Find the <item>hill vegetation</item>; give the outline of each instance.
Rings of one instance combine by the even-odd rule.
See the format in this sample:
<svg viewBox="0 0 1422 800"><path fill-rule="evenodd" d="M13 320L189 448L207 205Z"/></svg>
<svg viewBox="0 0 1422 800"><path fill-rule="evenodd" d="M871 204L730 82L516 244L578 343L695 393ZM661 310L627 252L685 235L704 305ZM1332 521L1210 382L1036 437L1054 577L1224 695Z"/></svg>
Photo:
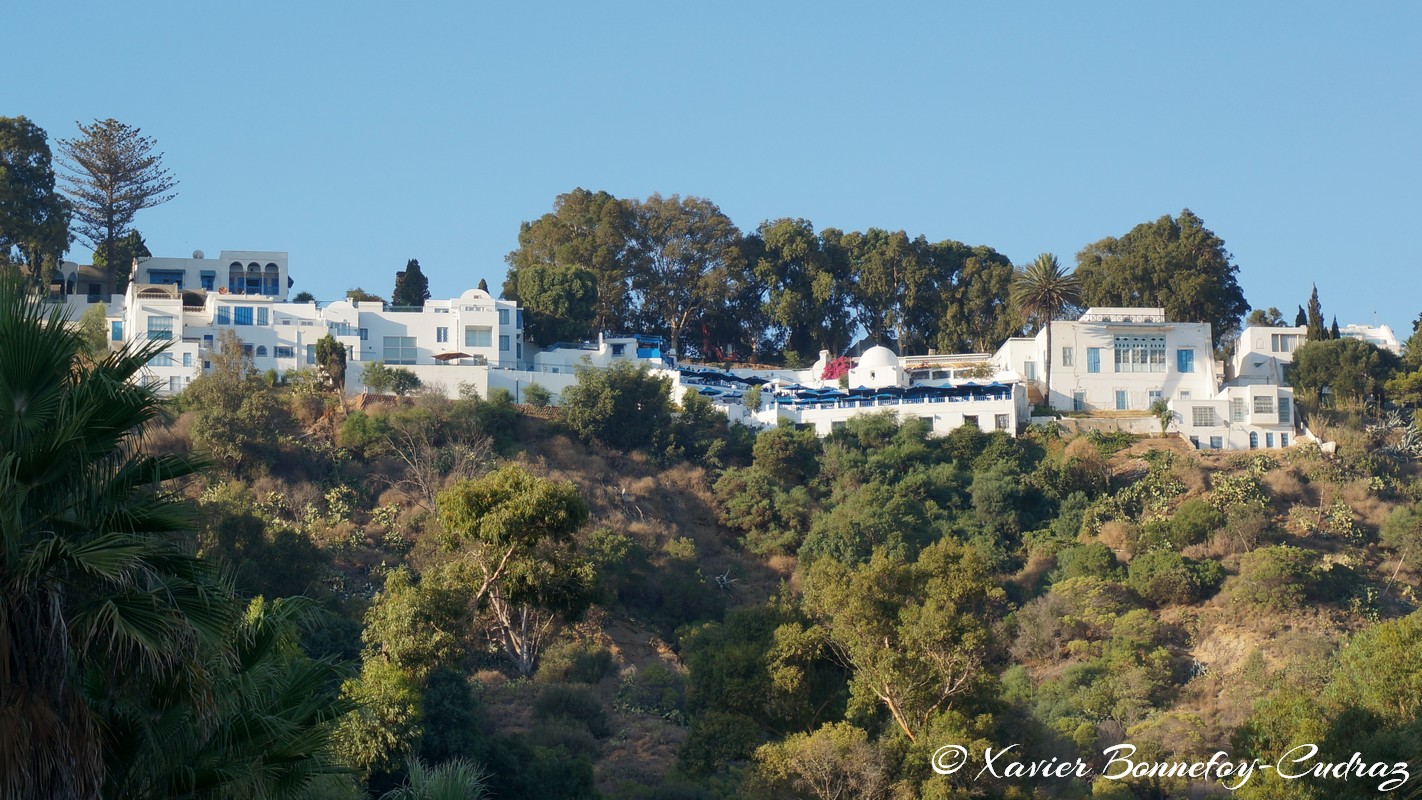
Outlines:
<svg viewBox="0 0 1422 800"><path fill-rule="evenodd" d="M513 405L505 394L450 400L428 393L344 403L304 373L277 384L253 372L237 348L183 394L171 422L120 422L121 430L144 432L140 453L165 465L194 449L211 454L210 466L173 472L162 502L196 511L191 536L162 534L164 546L228 577L203 590L220 614L179 606L197 636L184 667L210 691L164 699L162 708L194 727L192 751L165 749L145 707L163 671L106 687L84 681L80 662L52 667L105 730L123 720L135 734L93 745L105 756L91 779L116 783L112 796L160 795L186 787L224 797L262 779L270 796L355 798L451 780L467 796L544 798L895 797L1184 797L1183 778L1078 783L936 775L930 767L938 746L1020 746L1034 758L1084 759L1100 768L1103 748L1128 741L1153 759L1206 759L1218 749L1271 763L1297 743L1389 763L1414 757L1422 743L1422 615L1418 611L1422 476L1400 443L1416 431L1374 419L1329 455L1308 444L1277 452L1195 453L1177 439L1092 434L1067 440L1047 426L1015 438L965 427L942 439L886 416L861 416L824 441L796 429L732 430L695 395L674 406L654 379L635 370L585 374L567 409ZM1366 796L1376 789L1360 781L1285 781L1260 773L1235 794L1253 798ZM239 720L260 718L269 740L232 739ZM5 575L32 561L42 538L23 538ZM63 360L91 364L76 333ZM274 774L270 761L282 747L298 760ZM82 367L70 393L101 379ZM144 647L166 642L126 623ZM123 664L140 652L121 648L105 656ZM7 683L7 698L36 689Z"/></svg>

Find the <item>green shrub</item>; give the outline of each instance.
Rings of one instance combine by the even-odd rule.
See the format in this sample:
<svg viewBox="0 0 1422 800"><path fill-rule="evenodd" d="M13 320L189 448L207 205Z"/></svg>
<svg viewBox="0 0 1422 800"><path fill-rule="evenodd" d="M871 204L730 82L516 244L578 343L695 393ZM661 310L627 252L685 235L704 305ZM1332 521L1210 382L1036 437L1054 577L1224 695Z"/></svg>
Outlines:
<svg viewBox="0 0 1422 800"><path fill-rule="evenodd" d="M1238 603L1263 609L1286 611L1300 608L1311 591L1315 575L1316 553L1287 545L1259 548L1241 557L1238 577L1233 588L1233 597Z"/></svg>
<svg viewBox="0 0 1422 800"><path fill-rule="evenodd" d="M1174 543L1179 548L1204 543L1214 531L1225 524L1225 516L1200 498L1184 501L1170 521Z"/></svg>
<svg viewBox="0 0 1422 800"><path fill-rule="evenodd" d="M551 402L551 393L548 389L537 383L531 383L528 387L523 390L523 400L528 405L537 408L547 407Z"/></svg>
<svg viewBox="0 0 1422 800"><path fill-rule="evenodd" d="M1202 561L1186 558L1173 551L1157 550L1135 557L1129 566L1127 583L1144 598L1156 605L1196 602L1212 593L1224 577L1223 570L1217 562L1210 560Z"/></svg>
<svg viewBox="0 0 1422 800"><path fill-rule="evenodd" d="M589 689L583 687L559 684L552 684L542 688L533 704L532 714L535 721L545 721L553 719L572 720L583 724L594 737L603 738L610 734L610 724L606 713L601 704Z"/></svg>
<svg viewBox="0 0 1422 800"><path fill-rule="evenodd" d="M598 754L598 741L583 723L565 718L555 717L535 723L529 738L538 746L548 748L560 747L570 755L594 760Z"/></svg>
<svg viewBox="0 0 1422 800"><path fill-rule="evenodd" d="M560 640L547 648L541 658L535 680L544 683L575 683L596 684L613 671L614 665L612 653L608 649L588 640Z"/></svg>
<svg viewBox="0 0 1422 800"><path fill-rule="evenodd" d="M676 673L659 664L652 664L640 670L633 670L624 678L618 692L616 703L620 710L636 713L651 714L678 721L682 719L684 707L684 690L682 678Z"/></svg>
<svg viewBox="0 0 1422 800"><path fill-rule="evenodd" d="M679 753L679 765L688 775L699 776L710 775L735 762L749 759L762 740L761 728L755 721L744 715L711 710L697 716L691 725L687 739Z"/></svg>
<svg viewBox="0 0 1422 800"><path fill-rule="evenodd" d="M1115 581L1123 579L1125 574L1110 547L1099 542L1066 548L1057 554L1057 567L1049 579L1053 583L1077 577L1092 577Z"/></svg>

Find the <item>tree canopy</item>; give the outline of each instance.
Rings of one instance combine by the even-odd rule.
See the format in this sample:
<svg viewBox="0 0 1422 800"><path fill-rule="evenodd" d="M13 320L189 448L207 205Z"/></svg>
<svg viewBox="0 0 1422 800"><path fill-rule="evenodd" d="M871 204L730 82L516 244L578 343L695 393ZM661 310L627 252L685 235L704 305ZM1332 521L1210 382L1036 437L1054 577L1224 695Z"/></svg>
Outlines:
<svg viewBox="0 0 1422 800"><path fill-rule="evenodd" d="M22 117L0 117L0 267L7 262L22 268L29 285L36 288L47 283L48 275L68 249L71 239L69 231L71 206L56 190L52 156L45 131L26 118Z"/></svg>
<svg viewBox="0 0 1422 800"><path fill-rule="evenodd" d="M396 273L395 285L391 297L391 304L396 306L415 307L423 307L424 303L431 298L428 279L423 273L418 260L413 258L408 260L405 269Z"/></svg>
<svg viewBox="0 0 1422 800"><path fill-rule="evenodd" d="M1359 339L1340 338L1308 342L1294 352L1293 366L1290 372L1290 381L1296 390L1317 400L1322 399L1325 387L1335 402L1354 403L1382 399L1385 384L1401 366L1400 359L1391 352Z"/></svg>
<svg viewBox="0 0 1422 800"><path fill-rule="evenodd" d="M1161 307L1172 321L1210 323L1215 347L1239 330L1241 317L1250 309L1236 278L1238 270L1220 237L1205 227L1200 218L1186 208L1176 218L1166 215L1153 222L1139 224L1120 238L1108 237L1086 246L1077 254L1077 273L1082 283L1082 302L1089 306L1130 307Z"/></svg>
<svg viewBox="0 0 1422 800"><path fill-rule="evenodd" d="M534 293L529 302L526 323L530 330L586 330L596 333L626 325L631 311L628 252L631 227L631 209L628 203L602 191L595 192L579 188L556 198L553 211L521 226L518 237L519 247L505 258L510 268L502 290L504 298L524 302L523 272L530 269L543 275L528 282ZM570 277L578 269L592 273L593 292L592 309L587 309L585 289L581 286L561 300L544 297L547 285L559 287L565 292L570 289ZM558 341L543 335L538 342Z"/></svg>
<svg viewBox="0 0 1422 800"><path fill-rule="evenodd" d="M162 164L162 153L155 152L156 140L142 135L139 128L109 118L86 125L77 122L80 136L59 141L66 190L72 200L77 236L97 250L103 250L114 292L122 292L126 288L127 278L121 280L117 270L129 266L118 262L118 243L128 232L138 212L167 202L175 197L178 182Z"/></svg>

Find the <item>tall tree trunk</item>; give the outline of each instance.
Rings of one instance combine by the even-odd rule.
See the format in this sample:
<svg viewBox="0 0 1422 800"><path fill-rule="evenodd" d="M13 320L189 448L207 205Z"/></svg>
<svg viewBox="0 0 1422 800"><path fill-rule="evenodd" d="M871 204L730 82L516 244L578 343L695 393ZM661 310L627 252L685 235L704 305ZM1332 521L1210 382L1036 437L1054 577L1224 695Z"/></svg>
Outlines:
<svg viewBox="0 0 1422 800"><path fill-rule="evenodd" d="M1046 350L1044 360L1044 382L1045 386L1043 394L1044 399L1044 403L1049 409L1051 406L1051 388L1050 379L1052 352L1051 327L1051 315L1048 315L1048 319L1045 323L1046 331Z"/></svg>

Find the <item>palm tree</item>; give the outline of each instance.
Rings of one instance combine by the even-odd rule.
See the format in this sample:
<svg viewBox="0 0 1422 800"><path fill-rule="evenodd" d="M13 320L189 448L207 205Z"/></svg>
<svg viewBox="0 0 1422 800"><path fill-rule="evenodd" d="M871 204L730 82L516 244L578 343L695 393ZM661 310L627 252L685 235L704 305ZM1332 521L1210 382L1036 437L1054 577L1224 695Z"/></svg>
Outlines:
<svg viewBox="0 0 1422 800"><path fill-rule="evenodd" d="M416 759L412 759L408 766L408 780L405 785L383 795L381 800L481 800L487 796L487 774L481 766L462 759L447 762L431 767Z"/></svg>
<svg viewBox="0 0 1422 800"><path fill-rule="evenodd" d="M107 726L123 732L123 741L113 743L125 749L107 777L106 796L132 798L205 797L247 797L278 798L299 796L316 777L350 773L333 762L328 745L335 723L355 706L338 698L343 671L329 659L309 659L298 646L298 626L316 622L317 604L303 597L283 598L269 602L258 596L247 605L246 613L230 628L225 647L209 651L204 665L213 700L210 708L160 697L109 715Z"/></svg>
<svg viewBox="0 0 1422 800"><path fill-rule="evenodd" d="M190 519L162 486L194 472L200 464L188 457L143 455L137 448L143 429L165 412L154 387L133 380L162 342L91 356L60 310L49 313L14 281L0 282L0 732L0 796L97 797L105 780L108 731L94 686L116 695L164 682L170 691L200 694L202 681L195 679L199 646L219 640L234 608L212 568L192 555L176 538Z"/></svg>
<svg viewBox="0 0 1422 800"><path fill-rule="evenodd" d="M1066 309L1077 305L1080 301L1080 281L1076 275L1065 270L1054 255L1045 252L1014 275L1011 290L1011 300L1016 309L1027 318L1036 320L1046 328L1046 348L1044 368L1045 401L1050 405L1050 377L1052 354L1051 331L1050 322Z"/></svg>

